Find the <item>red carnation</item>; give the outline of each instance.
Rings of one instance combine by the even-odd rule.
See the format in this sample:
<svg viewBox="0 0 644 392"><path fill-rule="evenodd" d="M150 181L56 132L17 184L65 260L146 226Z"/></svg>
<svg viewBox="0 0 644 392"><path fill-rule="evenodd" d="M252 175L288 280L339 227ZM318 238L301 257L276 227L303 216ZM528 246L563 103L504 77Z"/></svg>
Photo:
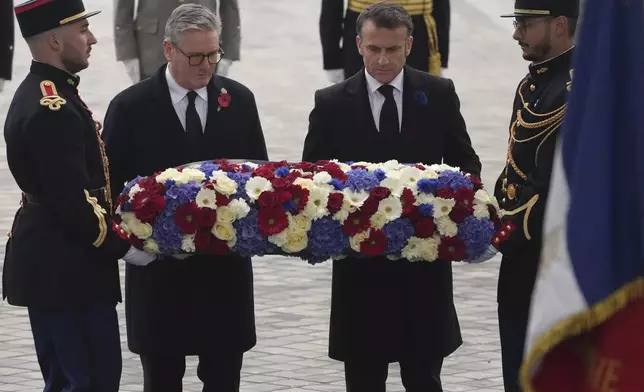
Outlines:
<svg viewBox="0 0 644 392"><path fill-rule="evenodd" d="M454 194L454 198L457 204L462 204L466 206L472 206L474 198L475 193L471 190L466 188L459 188Z"/></svg>
<svg viewBox="0 0 644 392"><path fill-rule="evenodd" d="M308 203L309 197L309 190L302 187L298 185L294 185L289 188L289 191L292 195L292 199L296 205L297 213L301 212L305 208Z"/></svg>
<svg viewBox="0 0 644 392"><path fill-rule="evenodd" d="M383 254L386 248L387 242L386 235L380 230L375 229L370 231L369 237L364 240L360 245L360 252L368 256L373 257L378 256Z"/></svg>
<svg viewBox="0 0 644 392"><path fill-rule="evenodd" d="M421 238L429 238L433 236L437 229L435 224L431 218L424 218L417 221L415 225L415 236Z"/></svg>
<svg viewBox="0 0 644 392"><path fill-rule="evenodd" d="M264 208L260 209L258 215L259 229L263 236L268 236L278 234L288 227L288 219L285 211L280 206L275 208Z"/></svg>
<svg viewBox="0 0 644 392"><path fill-rule="evenodd" d="M344 233L349 236L353 236L370 228L370 215L366 214L362 211L359 210L349 214L347 218L344 223L343 228Z"/></svg>
<svg viewBox="0 0 644 392"><path fill-rule="evenodd" d="M269 191L265 191L260 194L260 195L258 199L258 202L262 208L272 208L276 207L280 204L276 194L277 193Z"/></svg>
<svg viewBox="0 0 644 392"><path fill-rule="evenodd" d="M287 188L292 185L292 180L291 180L287 177L278 177L276 178L275 178L271 181L272 185L275 190L282 190Z"/></svg>
<svg viewBox="0 0 644 392"><path fill-rule="evenodd" d="M197 250L206 251L210 249L212 239L216 239L212 233L208 230L204 230L196 233L194 243L195 241L195 246Z"/></svg>
<svg viewBox="0 0 644 392"><path fill-rule="evenodd" d="M454 197L454 192L449 188L442 188L438 190L436 194L438 198L439 197L445 199L453 199Z"/></svg>
<svg viewBox="0 0 644 392"><path fill-rule="evenodd" d="M333 162L330 162L322 167L322 171L326 171L333 178L337 179L341 181L345 181L347 177L346 178L346 174L340 167L340 166Z"/></svg>
<svg viewBox="0 0 644 392"><path fill-rule="evenodd" d="M369 217L377 212L379 205L379 200L372 196L369 196L360 208L360 211L369 216Z"/></svg>
<svg viewBox="0 0 644 392"><path fill-rule="evenodd" d="M283 177L292 183L298 178L302 178L302 174L298 171L292 171L285 177Z"/></svg>
<svg viewBox="0 0 644 392"><path fill-rule="evenodd" d="M416 202L416 198L412 190L408 188L404 188L401 195L401 199L404 207L406 207L412 205Z"/></svg>
<svg viewBox="0 0 644 392"><path fill-rule="evenodd" d="M219 170L226 172L236 172L240 171L240 165L236 164L231 164L224 161L224 163L220 164L220 166Z"/></svg>
<svg viewBox="0 0 644 392"><path fill-rule="evenodd" d="M228 196L224 195L225 194L216 193L216 202L217 206L226 206L230 204L231 200Z"/></svg>
<svg viewBox="0 0 644 392"><path fill-rule="evenodd" d="M379 186L373 188L370 193L373 197L380 201L381 200L385 199L391 195L391 192L388 188Z"/></svg>
<svg viewBox="0 0 644 392"><path fill-rule="evenodd" d="M188 234L192 234L196 233L201 221L200 216L201 212L199 207L193 202L180 204L175 213L174 221L177 226L184 232Z"/></svg>
<svg viewBox="0 0 644 392"><path fill-rule="evenodd" d="M151 194L163 194L165 190L162 184L156 181L155 177L147 177L138 182L139 187Z"/></svg>
<svg viewBox="0 0 644 392"><path fill-rule="evenodd" d="M144 190L143 190L136 193L132 199L131 206L136 217L143 222L150 223L154 220L159 213L165 209L165 200L162 196L151 194Z"/></svg>
<svg viewBox="0 0 644 392"><path fill-rule="evenodd" d="M216 222L217 218L217 211L209 208L204 208L200 210L201 214L199 218L199 224L200 228L207 228L209 229L213 227Z"/></svg>
<svg viewBox="0 0 644 392"><path fill-rule="evenodd" d="M254 172L254 176L259 176L267 179L270 181L274 178L275 178L274 174L274 170L269 167L265 166L262 166L257 168Z"/></svg>
<svg viewBox="0 0 644 392"><path fill-rule="evenodd" d="M414 167L421 170L425 170L427 168L423 165L421 164L418 164L414 165Z"/></svg>
<svg viewBox="0 0 644 392"><path fill-rule="evenodd" d="M473 185L475 190L479 190L483 188L481 180L477 177L472 175L468 175L469 180L470 180Z"/></svg>
<svg viewBox="0 0 644 392"><path fill-rule="evenodd" d="M342 193L336 193L331 193L328 198L327 208L331 214L335 214L337 212L341 209L343 204L344 196Z"/></svg>
<svg viewBox="0 0 644 392"><path fill-rule="evenodd" d="M466 252L466 247L464 242L460 238L456 237L441 237L441 241L438 247L439 259L446 261L462 261L467 257Z"/></svg>
<svg viewBox="0 0 644 392"><path fill-rule="evenodd" d="M226 241L221 240L213 236L213 238L211 238L210 245L210 252L216 255L223 255L228 253L230 249L229 248Z"/></svg>
<svg viewBox="0 0 644 392"><path fill-rule="evenodd" d="M449 214L449 216L455 223L459 224L464 222L467 217L472 215L474 211L472 207L459 203L454 206Z"/></svg>
<svg viewBox="0 0 644 392"><path fill-rule="evenodd" d="M315 169L316 165L312 163L306 162L299 162L294 165L295 168L300 169L306 172L313 172Z"/></svg>

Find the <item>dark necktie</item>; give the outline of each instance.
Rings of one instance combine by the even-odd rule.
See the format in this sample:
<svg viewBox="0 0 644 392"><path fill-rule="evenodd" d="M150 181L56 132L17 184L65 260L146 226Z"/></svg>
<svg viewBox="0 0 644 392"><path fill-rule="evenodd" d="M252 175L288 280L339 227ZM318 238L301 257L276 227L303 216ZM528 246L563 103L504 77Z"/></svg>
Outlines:
<svg viewBox="0 0 644 392"><path fill-rule="evenodd" d="M194 90L187 93L188 101L188 105L186 113L186 130L192 147L194 159L199 159L203 136L203 131L200 119L196 109L195 102L197 94Z"/></svg>
<svg viewBox="0 0 644 392"><path fill-rule="evenodd" d="M380 115L379 129L380 133L390 136L397 135L399 134L399 120L397 106L393 96L393 91L394 87L388 84L385 84L378 88L379 92L384 95L385 99Z"/></svg>

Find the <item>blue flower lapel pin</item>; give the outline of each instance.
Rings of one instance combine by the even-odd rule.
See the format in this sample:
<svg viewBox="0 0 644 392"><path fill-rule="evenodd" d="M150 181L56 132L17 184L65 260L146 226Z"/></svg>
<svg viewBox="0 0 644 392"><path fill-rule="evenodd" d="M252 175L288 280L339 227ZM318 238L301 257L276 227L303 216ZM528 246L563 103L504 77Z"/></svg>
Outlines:
<svg viewBox="0 0 644 392"><path fill-rule="evenodd" d="M414 98L416 102L419 106L426 106L428 102L428 98L426 93L422 91L418 91L414 93Z"/></svg>

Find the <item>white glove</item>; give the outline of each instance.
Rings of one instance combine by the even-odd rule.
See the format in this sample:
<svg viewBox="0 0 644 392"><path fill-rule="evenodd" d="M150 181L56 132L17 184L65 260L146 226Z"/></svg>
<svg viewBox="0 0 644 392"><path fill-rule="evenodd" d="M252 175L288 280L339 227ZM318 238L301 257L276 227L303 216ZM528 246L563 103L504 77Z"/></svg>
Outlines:
<svg viewBox="0 0 644 392"><path fill-rule="evenodd" d="M123 258L124 261L133 265L141 266L145 266L155 260L157 256L140 250L131 245L131 247Z"/></svg>
<svg viewBox="0 0 644 392"><path fill-rule="evenodd" d="M325 70L327 78L330 82L335 84L338 83L343 82L345 79L344 74L344 70L342 69L335 69L333 70Z"/></svg>
<svg viewBox="0 0 644 392"><path fill-rule="evenodd" d="M220 76L227 76L227 75L232 64L232 60L222 58L218 64L217 63L217 67L216 74Z"/></svg>
<svg viewBox="0 0 644 392"><path fill-rule="evenodd" d="M1 78L0 79L0 92L2 92L4 88L5 80Z"/></svg>
<svg viewBox="0 0 644 392"><path fill-rule="evenodd" d="M126 71L133 83L138 83L140 80L140 62L138 58L136 58L132 59L124 60L123 63L126 69Z"/></svg>
<svg viewBox="0 0 644 392"><path fill-rule="evenodd" d="M498 253L498 249L493 246L494 245L489 245L487 249L477 258L472 260L467 260L465 261L472 264L476 264L484 262L492 258Z"/></svg>

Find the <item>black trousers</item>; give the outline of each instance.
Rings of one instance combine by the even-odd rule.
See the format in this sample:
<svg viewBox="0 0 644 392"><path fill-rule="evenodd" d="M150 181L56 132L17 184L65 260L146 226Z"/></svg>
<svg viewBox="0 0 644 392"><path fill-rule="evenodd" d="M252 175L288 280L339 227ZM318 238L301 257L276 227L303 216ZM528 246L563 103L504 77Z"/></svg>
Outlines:
<svg viewBox="0 0 644 392"><path fill-rule="evenodd" d="M433 360L420 361L416 360L400 362L402 384L407 392L443 392L440 378L440 374L443 362L443 358L431 359ZM347 361L345 364L345 375L347 392L386 392L386 382L388 375L388 363L361 361Z"/></svg>
<svg viewBox="0 0 644 392"><path fill-rule="evenodd" d="M198 377L203 383L203 392L238 392L240 385L240 374L242 366L243 353L228 355L199 355L199 362L197 370ZM186 368L185 356L141 355L141 359L144 376L144 392L182 392L182 381Z"/></svg>
<svg viewBox="0 0 644 392"><path fill-rule="evenodd" d="M528 305L525 309L519 309L499 306L498 311L498 316L502 358L502 363L504 386L506 392L521 392L519 377L520 366L522 365L529 315Z"/></svg>
<svg viewBox="0 0 644 392"><path fill-rule="evenodd" d="M45 383L44 392L118 392L122 368L120 339L117 313L114 305L96 305L71 309L48 309L29 307L28 312L38 361Z"/></svg>

